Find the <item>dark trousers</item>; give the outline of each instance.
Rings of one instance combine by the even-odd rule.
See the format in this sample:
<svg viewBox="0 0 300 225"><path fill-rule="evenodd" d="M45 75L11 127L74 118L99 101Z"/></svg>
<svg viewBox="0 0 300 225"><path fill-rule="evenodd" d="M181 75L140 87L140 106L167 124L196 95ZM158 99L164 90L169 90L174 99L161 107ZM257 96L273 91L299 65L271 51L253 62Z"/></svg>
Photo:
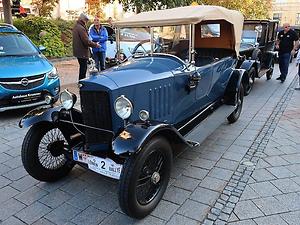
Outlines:
<svg viewBox="0 0 300 225"><path fill-rule="evenodd" d="M77 58L80 66L79 69L79 80L84 79L86 77L87 67L87 63L88 59L84 58Z"/></svg>
<svg viewBox="0 0 300 225"><path fill-rule="evenodd" d="M291 53L281 53L283 54L279 54L279 67L281 75L281 77L284 81L285 80L288 73L288 69L290 61L291 55Z"/></svg>
<svg viewBox="0 0 300 225"><path fill-rule="evenodd" d="M93 55L93 57L95 61L95 65L99 72L100 71L105 70L105 59L106 55L105 52L94 52Z"/></svg>

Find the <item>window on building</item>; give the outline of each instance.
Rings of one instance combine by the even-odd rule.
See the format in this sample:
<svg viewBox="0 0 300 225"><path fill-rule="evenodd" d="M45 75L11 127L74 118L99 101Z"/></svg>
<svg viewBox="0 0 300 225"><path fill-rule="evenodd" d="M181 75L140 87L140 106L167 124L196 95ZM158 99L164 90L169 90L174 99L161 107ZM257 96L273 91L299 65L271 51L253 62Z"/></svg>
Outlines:
<svg viewBox="0 0 300 225"><path fill-rule="evenodd" d="M282 15L281 13L273 13L273 20L277 20L281 21Z"/></svg>
<svg viewBox="0 0 300 225"><path fill-rule="evenodd" d="M300 25L300 13L296 13L296 18L295 23L296 25Z"/></svg>

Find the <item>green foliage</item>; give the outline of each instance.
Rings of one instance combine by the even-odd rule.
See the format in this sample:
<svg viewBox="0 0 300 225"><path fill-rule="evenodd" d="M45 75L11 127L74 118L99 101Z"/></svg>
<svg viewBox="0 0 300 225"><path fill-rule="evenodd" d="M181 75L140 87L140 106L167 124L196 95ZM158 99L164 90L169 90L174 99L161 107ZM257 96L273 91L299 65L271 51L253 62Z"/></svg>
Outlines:
<svg viewBox="0 0 300 225"><path fill-rule="evenodd" d="M147 0L120 0L126 10L131 9L137 12L144 11L167 8L171 8L183 6L191 5L192 2L198 2L198 4L215 5L221 6L225 7L229 9L234 9L239 11L243 13L244 17L248 19L257 19L268 18L269 14L269 10L271 9L271 0L163 0L159 1L153 0L145 1Z"/></svg>
<svg viewBox="0 0 300 225"><path fill-rule="evenodd" d="M73 22L68 22L61 20L52 20L41 17L28 17L26 18L18 19L14 20L14 24L18 29L22 31L38 46L42 45L46 47L46 51L44 52L45 56L52 57L60 57L68 55L71 55L72 49L72 32Z"/></svg>
<svg viewBox="0 0 300 225"><path fill-rule="evenodd" d="M39 16L50 17L51 17L51 13L56 5L59 3L59 0L32 0L32 2L31 4L37 9Z"/></svg>

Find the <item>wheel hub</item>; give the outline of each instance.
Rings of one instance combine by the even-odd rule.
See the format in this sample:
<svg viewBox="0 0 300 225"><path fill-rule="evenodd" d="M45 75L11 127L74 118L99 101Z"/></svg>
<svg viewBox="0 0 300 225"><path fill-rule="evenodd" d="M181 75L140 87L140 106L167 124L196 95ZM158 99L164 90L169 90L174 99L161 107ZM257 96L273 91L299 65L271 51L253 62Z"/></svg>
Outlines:
<svg viewBox="0 0 300 225"><path fill-rule="evenodd" d="M50 143L47 147L48 151L53 155L51 156L57 157L61 155L62 154L63 154L64 145L64 141L59 140L61 141L56 141L52 143Z"/></svg>
<svg viewBox="0 0 300 225"><path fill-rule="evenodd" d="M151 177L151 180L153 184L157 184L160 180L160 174L158 172L154 172Z"/></svg>

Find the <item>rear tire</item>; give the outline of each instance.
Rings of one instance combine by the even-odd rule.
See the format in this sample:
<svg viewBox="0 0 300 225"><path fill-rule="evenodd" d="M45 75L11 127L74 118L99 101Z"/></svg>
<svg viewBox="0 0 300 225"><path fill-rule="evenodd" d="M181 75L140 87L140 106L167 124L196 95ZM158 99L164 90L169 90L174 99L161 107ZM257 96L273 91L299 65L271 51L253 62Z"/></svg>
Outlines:
<svg viewBox="0 0 300 225"><path fill-rule="evenodd" d="M237 107L234 112L230 114L227 118L227 120L230 122L228 123L232 123L236 122L239 118L242 110L243 102L243 98L244 94L243 85L241 84L239 88L238 92Z"/></svg>
<svg viewBox="0 0 300 225"><path fill-rule="evenodd" d="M41 181L52 182L57 180L67 175L71 170L75 164L70 160L63 154L64 148L68 143L60 130L51 124L44 123L32 126L27 133L23 141L21 154L23 165L26 170L30 175L36 179Z"/></svg>
<svg viewBox="0 0 300 225"><path fill-rule="evenodd" d="M120 179L119 188L119 201L121 209L130 217L139 218L143 218L151 213L155 208L161 199L167 187L170 176L170 173L172 165L172 151L170 145L166 139L160 137L156 137L149 141L141 151L135 155L131 156L127 158L123 167Z"/></svg>

